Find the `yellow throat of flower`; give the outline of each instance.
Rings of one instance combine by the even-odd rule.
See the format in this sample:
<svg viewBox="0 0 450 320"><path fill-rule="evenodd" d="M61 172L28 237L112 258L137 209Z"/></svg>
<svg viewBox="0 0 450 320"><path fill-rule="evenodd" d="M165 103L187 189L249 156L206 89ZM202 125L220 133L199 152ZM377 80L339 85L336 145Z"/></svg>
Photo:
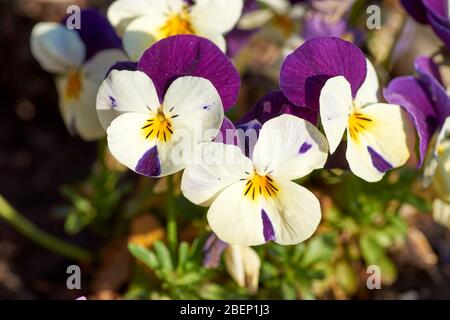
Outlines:
<svg viewBox="0 0 450 320"><path fill-rule="evenodd" d="M158 108L156 116L146 121L145 125L141 128L145 138L151 140L156 139L162 142L170 141L173 133L173 129L170 117L167 117L161 107Z"/></svg>
<svg viewBox="0 0 450 320"><path fill-rule="evenodd" d="M267 199L276 197L279 191L279 189L276 185L273 179L268 175L260 175L255 172L253 176L249 179L248 179L244 189L244 196L254 201L258 200L261 196Z"/></svg>
<svg viewBox="0 0 450 320"><path fill-rule="evenodd" d="M69 72L67 79L66 88L65 86L64 96L65 100L69 101L78 100L81 94L82 88L83 86L81 72L77 70L76 70Z"/></svg>
<svg viewBox="0 0 450 320"><path fill-rule="evenodd" d="M277 14L276 13L272 19L272 23L275 27L279 29L285 37L288 37L292 35L294 31L294 24L292 20L288 15Z"/></svg>
<svg viewBox="0 0 450 320"><path fill-rule="evenodd" d="M358 111L352 111L352 112L349 116L348 124L348 128L350 136L355 142L359 142L359 135L370 128L373 124L373 120L366 115Z"/></svg>
<svg viewBox="0 0 450 320"><path fill-rule="evenodd" d="M191 23L191 19L187 8L183 8L181 12L174 13L168 16L166 22L160 29L160 34L159 38L162 39L171 36L175 35L188 34L195 34L195 31Z"/></svg>

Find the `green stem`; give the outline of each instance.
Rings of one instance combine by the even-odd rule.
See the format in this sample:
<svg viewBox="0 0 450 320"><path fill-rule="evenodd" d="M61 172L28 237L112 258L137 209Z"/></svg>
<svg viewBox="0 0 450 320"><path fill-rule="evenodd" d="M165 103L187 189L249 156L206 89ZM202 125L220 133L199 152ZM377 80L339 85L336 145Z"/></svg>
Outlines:
<svg viewBox="0 0 450 320"><path fill-rule="evenodd" d="M40 229L30 221L18 213L0 194L0 218L2 218L23 235L40 245L53 252L60 255L74 260L86 262L92 259L91 254L87 251L57 238Z"/></svg>
<svg viewBox="0 0 450 320"><path fill-rule="evenodd" d="M166 203L167 225L167 236L168 244L169 248L172 253L173 257L176 257L177 244L178 240L177 229L177 225L175 207L174 185L173 176L168 176L167 179Z"/></svg>

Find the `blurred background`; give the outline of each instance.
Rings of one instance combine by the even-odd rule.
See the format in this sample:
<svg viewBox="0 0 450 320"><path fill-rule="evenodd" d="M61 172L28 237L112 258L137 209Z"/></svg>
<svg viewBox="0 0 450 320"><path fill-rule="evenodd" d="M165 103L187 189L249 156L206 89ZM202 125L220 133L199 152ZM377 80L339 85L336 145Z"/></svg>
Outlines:
<svg viewBox="0 0 450 320"><path fill-rule="evenodd" d="M101 247L106 258L97 262L83 265L82 290L68 290L66 286L66 268L74 262L49 252L15 231L11 226L0 219L0 299L72 299L88 293L94 298L109 299L118 297L127 284L130 272L130 257L127 251L111 243L90 230L84 230L70 237L65 230L65 215L69 200L64 195L64 186L76 184L88 178L97 156L97 144L84 142L77 137L72 137L65 128L58 109L58 99L52 75L43 71L31 55L29 44L30 32L34 24L40 21L59 21L64 14L68 5L95 6L104 11L109 1L95 0L0 0L0 193L21 213L41 228L56 236L86 248L97 249ZM415 208L403 208L403 214L409 226L402 249L390 254L399 271L396 281L380 290L339 296L339 292L334 292L333 298L410 299L450 299L450 233L448 229L435 223L430 214L419 214ZM275 86L276 62L280 48L277 43L272 43L262 36L250 41L245 57L237 60L242 72L244 83L235 117L243 113L268 90ZM384 76L387 82L392 75L411 74L414 58L419 54L431 54L438 49L438 41L428 28L408 20L409 26L402 39L403 46L394 51L394 69ZM397 1L371 1L383 6L383 28L372 34L368 44L372 55L382 57L392 39L403 12ZM137 177L126 177L130 182Z"/></svg>

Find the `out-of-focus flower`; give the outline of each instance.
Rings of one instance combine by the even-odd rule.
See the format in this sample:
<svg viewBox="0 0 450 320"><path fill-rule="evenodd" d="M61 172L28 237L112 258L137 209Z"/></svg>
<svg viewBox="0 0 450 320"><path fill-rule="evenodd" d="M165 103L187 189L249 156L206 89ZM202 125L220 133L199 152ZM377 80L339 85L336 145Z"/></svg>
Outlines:
<svg viewBox="0 0 450 320"><path fill-rule="evenodd" d="M312 7L305 15L302 35L305 41L317 37L329 36L330 37L353 38L353 36L349 29L345 16L347 12L351 7L354 1L355 0L328 0L322 1L312 0L310 3Z"/></svg>
<svg viewBox="0 0 450 320"><path fill-rule="evenodd" d="M330 153L334 153L341 142L344 132L347 131L347 146L346 157L352 172L363 179L370 182L380 181L386 171L405 164L410 155L407 144L408 132L407 120L400 106L379 103L378 96L379 83L374 67L364 56L360 49L352 44L337 38L316 38L308 41L287 58L282 67L280 79L281 88L288 98L294 103L316 109L320 107L321 120L330 148Z"/></svg>
<svg viewBox="0 0 450 320"><path fill-rule="evenodd" d="M444 43L447 48L450 49L450 5L448 0L401 0L401 2L405 8L411 15L414 18L421 23L429 23L436 34Z"/></svg>
<svg viewBox="0 0 450 320"><path fill-rule="evenodd" d="M256 293L258 288L260 270L261 268L261 261L258 255L251 247L238 245L230 245L225 251L224 255L226 268L228 272L237 284L241 287L245 287L252 293Z"/></svg>
<svg viewBox="0 0 450 320"><path fill-rule="evenodd" d="M156 177L172 174L183 169L191 148L201 141L212 141L217 135L224 119L224 108L232 107L238 94L240 81L237 71L226 56L210 40L190 35L180 35L165 39L157 43L145 53L139 62L137 71L113 70L100 88L97 100L99 118L103 126L108 129L108 145L113 155L122 163L136 172L147 176Z"/></svg>
<svg viewBox="0 0 450 320"><path fill-rule="evenodd" d="M213 142L200 144L195 151L194 162L186 167L183 175L181 188L185 197L195 204L210 206L208 213L208 221L212 229L220 239L230 244L249 245L259 245L271 240L281 244L297 244L309 238L317 228L321 217L320 203L313 193L291 181L305 176L317 168L322 168L326 160L328 148L325 137L309 122L291 115L283 115L266 122L260 131L258 140L253 150L251 159L245 156L237 146Z"/></svg>
<svg viewBox="0 0 450 320"><path fill-rule="evenodd" d="M121 43L114 30L103 15L92 9L81 10L81 28L72 30L68 29L65 24L66 17L62 23L45 22L39 23L33 28L31 36L31 49L34 57L45 70L56 75L57 88L60 100L59 105L64 122L71 133L80 135L84 140L95 140L104 135L104 131L99 122L96 114L95 103L97 91L109 68L119 60L126 60L126 56L121 49Z"/></svg>
<svg viewBox="0 0 450 320"><path fill-rule="evenodd" d="M138 60L144 51L154 43L170 36L184 34L193 34L210 39L225 52L226 48L226 42L223 35L234 28L241 15L243 6L243 0L198 0L194 2L181 0L117 0L110 7L108 11L108 18L116 28L124 29L123 38L124 48L133 60Z"/></svg>

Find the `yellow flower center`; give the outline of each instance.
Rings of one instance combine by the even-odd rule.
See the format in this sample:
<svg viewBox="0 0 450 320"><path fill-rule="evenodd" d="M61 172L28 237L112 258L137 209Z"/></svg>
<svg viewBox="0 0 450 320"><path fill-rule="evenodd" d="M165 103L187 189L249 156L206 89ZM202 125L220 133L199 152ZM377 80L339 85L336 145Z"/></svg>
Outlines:
<svg viewBox="0 0 450 320"><path fill-rule="evenodd" d="M172 124L170 118L165 115L161 107L159 107L156 116L146 121L146 124L141 128L144 135L146 139L157 139L162 142L166 142L170 140L173 134L173 129Z"/></svg>
<svg viewBox="0 0 450 320"><path fill-rule="evenodd" d="M361 133L366 130L373 124L373 120L371 119L367 116L360 112L354 111L350 114L348 122L348 128L350 136L355 142L359 142L358 135Z"/></svg>
<svg viewBox="0 0 450 320"><path fill-rule="evenodd" d="M188 34L195 34L194 29L190 21L190 16L186 7L180 12L175 13L169 16L165 24L160 29L160 39L175 35Z"/></svg>
<svg viewBox="0 0 450 320"><path fill-rule="evenodd" d="M64 94L64 98L69 101L76 100L78 100L81 94L83 84L82 83L82 79L80 71L76 70L69 72L66 85Z"/></svg>
<svg viewBox="0 0 450 320"><path fill-rule="evenodd" d="M260 175L257 173L255 173L252 178L248 179L244 189L244 196L249 198L252 200L258 200L261 196L267 199L270 198L274 198L278 194L279 190L272 178L268 175Z"/></svg>

